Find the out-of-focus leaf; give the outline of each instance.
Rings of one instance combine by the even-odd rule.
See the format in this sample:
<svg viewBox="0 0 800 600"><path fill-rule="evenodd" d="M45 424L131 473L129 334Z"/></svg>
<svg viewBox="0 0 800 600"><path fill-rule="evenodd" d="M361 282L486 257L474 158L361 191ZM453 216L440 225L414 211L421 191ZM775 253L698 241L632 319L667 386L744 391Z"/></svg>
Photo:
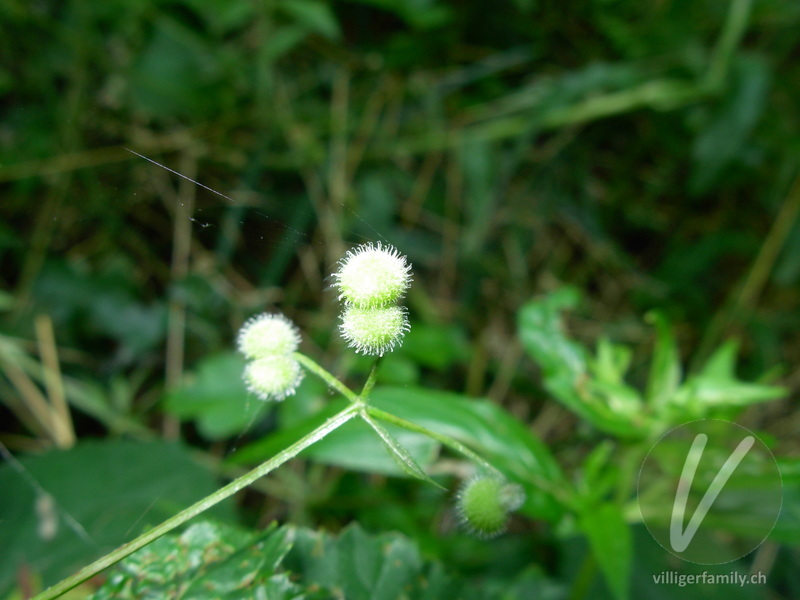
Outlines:
<svg viewBox="0 0 800 600"><path fill-rule="evenodd" d="M677 347L671 330L665 318L661 313L655 312L648 315L649 321L655 325L656 333L656 340L651 361L650 371L646 394L647 403L654 407L661 407L671 399L680 383L681 369Z"/></svg>
<svg viewBox="0 0 800 600"><path fill-rule="evenodd" d="M204 437L213 440L221 439L240 433L270 406L248 392L242 378L245 366L245 362L243 358L233 353L221 353L207 357L198 365L196 373L187 375L184 383L181 387L168 392L164 400L164 409L182 419L193 419Z"/></svg>
<svg viewBox="0 0 800 600"><path fill-rule="evenodd" d="M722 344L709 358L699 373L704 377L715 379L735 379L735 367L738 348L738 343L732 339Z"/></svg>
<svg viewBox="0 0 800 600"><path fill-rule="evenodd" d="M734 65L734 82L730 94L711 123L696 139L693 150L695 168L690 181L690 189L697 194L706 192L722 173L724 168L740 156L753 128L764 111L769 90L770 80L769 64L762 58L755 55L741 55Z"/></svg>
<svg viewBox="0 0 800 600"><path fill-rule="evenodd" d="M341 35L339 25L333 12L328 4L315 0L286 0L277 5L280 9L292 16L296 23L307 28L312 31L332 40L338 39Z"/></svg>
<svg viewBox="0 0 800 600"><path fill-rule="evenodd" d="M402 355L408 355L420 365L442 370L468 356L469 352L469 343L462 329L453 326L429 325L420 323L415 325L407 335L401 349Z"/></svg>
<svg viewBox="0 0 800 600"><path fill-rule="evenodd" d="M255 11L254 4L246 0L181 0L182 4L189 6L194 12L202 17L208 29L221 36L236 28L241 26L253 18Z"/></svg>
<svg viewBox="0 0 800 600"><path fill-rule="evenodd" d="M617 482L618 472L617 466L608 462L614 450L614 444L609 440L604 440L590 452L586 458L582 467L582 476L578 488L584 503L595 504L604 498Z"/></svg>
<svg viewBox="0 0 800 600"><path fill-rule="evenodd" d="M688 378L675 394L672 400L672 409L684 410L686 416L695 418L704 415L710 410L729 407L741 407L756 403L779 398L785 396L788 391L784 388L777 386L744 382L734 379L707 376L702 373Z"/></svg>
<svg viewBox="0 0 800 600"><path fill-rule="evenodd" d="M539 482L544 481L557 486L563 482L563 476L558 465L546 445L538 439L522 424L497 405L485 400L477 400L466 398L457 394L417 388L402 388L378 387L371 393L371 403L381 409L440 433L449 435L473 449L512 479L525 487L527 498L524 510L533 516L550 520L557 520L564 508L548 493L540 487Z"/></svg>
<svg viewBox="0 0 800 600"><path fill-rule="evenodd" d="M496 196L494 179L502 173L496 168L497 160L496 151L486 140L472 139L466 136L460 148L459 157L465 177L465 218L464 233L461 239L465 256L471 260L484 248L485 240L492 228L492 216L495 212Z"/></svg>
<svg viewBox="0 0 800 600"><path fill-rule="evenodd" d="M216 477L192 460L184 446L162 442L140 443L123 440L85 441L69 451L52 451L44 455L20 459L21 471L12 463L0 464L0 538L3 542L4 560L0 561L0 598L14 585L18 568L23 564L42 576L45 585L52 584L134 537L148 526L159 523L216 490ZM207 514L227 519L232 517L230 502L213 507Z"/></svg>
<svg viewBox="0 0 800 600"><path fill-rule="evenodd" d="M783 489L783 501L778 519L770 534L770 538L787 544L800 545L800 459L794 458L779 458L777 460L782 479Z"/></svg>
<svg viewBox="0 0 800 600"><path fill-rule="evenodd" d="M607 338L601 337L598 342L597 353L596 359L591 362L592 370L596 377L605 381L612 383L622 383L625 375L629 367L632 356L632 351L627 347L620 345L611 343Z"/></svg>
<svg viewBox="0 0 800 600"><path fill-rule="evenodd" d="M518 316L518 330L524 348L542 369L545 388L568 408L600 429L622 436L639 437L646 435L648 431L644 415L634 415L638 407L631 402L636 394L630 387L615 387L612 383L590 382L589 367L590 359L585 348L568 338L563 332L560 314L561 310L573 307L579 302L580 293L572 288L562 288L548 296L529 302L520 309ZM613 368L617 370L622 363L619 356L611 361ZM620 405L625 410L619 411ZM614 376L608 378L613 382Z"/></svg>
<svg viewBox="0 0 800 600"><path fill-rule="evenodd" d="M423 30L438 27L446 23L452 15L452 11L439 0L351 0L351 2L375 6L386 11L393 13L414 28Z"/></svg>
<svg viewBox="0 0 800 600"><path fill-rule="evenodd" d="M138 54L129 74L131 100L133 105L140 110L159 118L207 116L219 110L220 93L209 93L222 89L216 85L222 81L222 57L207 40L178 21L162 16L156 24L153 36L146 47Z"/></svg>
<svg viewBox="0 0 800 600"><path fill-rule="evenodd" d="M614 504L604 504L585 511L579 518L580 527L588 537L592 551L598 563L610 590L616 600L625 600L630 597L630 586L632 551L632 539L630 529L624 518L621 508Z"/></svg>

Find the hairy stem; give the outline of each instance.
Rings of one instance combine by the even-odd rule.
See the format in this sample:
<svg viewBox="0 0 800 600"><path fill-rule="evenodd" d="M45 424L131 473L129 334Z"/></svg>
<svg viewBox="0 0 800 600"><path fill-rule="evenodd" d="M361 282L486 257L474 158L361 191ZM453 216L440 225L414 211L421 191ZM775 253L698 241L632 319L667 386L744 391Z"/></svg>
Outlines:
<svg viewBox="0 0 800 600"><path fill-rule="evenodd" d="M350 402L355 403L359 402L359 397L331 374L310 358L301 353L296 352L293 356L308 370L327 383L329 387L333 388L347 398Z"/></svg>

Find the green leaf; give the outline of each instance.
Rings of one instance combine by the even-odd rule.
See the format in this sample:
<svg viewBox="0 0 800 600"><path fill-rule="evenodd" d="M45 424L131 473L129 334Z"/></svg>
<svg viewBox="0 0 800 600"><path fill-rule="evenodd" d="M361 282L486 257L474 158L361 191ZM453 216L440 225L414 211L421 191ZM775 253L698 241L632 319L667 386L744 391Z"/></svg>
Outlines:
<svg viewBox="0 0 800 600"><path fill-rule="evenodd" d="M781 473L783 488L783 501L780 514L776 523L770 534L771 539L796 546L800 545L800 458L778 458L777 462Z"/></svg>
<svg viewBox="0 0 800 600"><path fill-rule="evenodd" d="M577 305L581 296L576 289L567 287L558 290L548 296L529 302L520 309L518 316L518 331L524 348L542 370L545 389L571 410L599 429L625 437L642 437L647 435L649 427L644 414L632 414L639 411L638 401L631 403L637 393L632 389L612 385L625 361L625 355L618 350L604 349L601 343L600 362L593 365L586 349L568 338L563 332L560 311ZM591 366L595 374L609 372L608 383L590 381L589 372ZM613 354L609 358L603 354Z"/></svg>
<svg viewBox="0 0 800 600"><path fill-rule="evenodd" d="M705 377L717 379L735 379L735 367L739 344L733 340L728 340L713 353L701 370L700 374Z"/></svg>
<svg viewBox="0 0 800 600"><path fill-rule="evenodd" d="M689 189L695 194L701 194L709 190L722 174L725 168L738 159L746 150L749 136L764 111L769 92L771 75L768 62L758 55L741 55L733 67L733 83L729 94L705 130L702 131L695 141L693 151L695 167L689 182Z"/></svg>
<svg viewBox="0 0 800 600"><path fill-rule="evenodd" d="M395 476L411 475L415 478L419 475L406 472L405 468L399 466L395 455L384 450L384 444L374 431L361 420L354 419L315 444L300 455L325 463L350 469ZM390 426L396 442L406 449L408 456L419 465L430 466L439 454L439 444L426 436Z"/></svg>
<svg viewBox="0 0 800 600"><path fill-rule="evenodd" d="M404 598L415 598L424 586L424 581L418 577L424 566L419 551L413 543L398 534L369 535L356 524L346 528L337 539L322 533L306 530L298 531L294 547L286 559L286 568L302 574L307 584L313 582L328 592L339 590L336 596L353 600L390 600Z"/></svg>
<svg viewBox="0 0 800 600"><path fill-rule="evenodd" d="M530 430L500 407L488 401L471 399L457 394L410 387L376 387L371 394L371 404L383 410L442 434L451 436L477 452L511 479L523 485L528 498L524 509L529 515L554 521L558 519L564 510L561 504L549 493L539 485L543 482L555 487L563 486L563 476L558 465L546 445L533 435Z"/></svg>
<svg viewBox="0 0 800 600"><path fill-rule="evenodd" d="M625 521L621 508L617 504L608 504L592 507L579 516L579 523L581 528L587 536L593 553L598 563L610 590L615 600L626 600L630 595L630 587L632 552L632 539L629 527Z"/></svg>
<svg viewBox="0 0 800 600"><path fill-rule="evenodd" d="M710 410L740 407L785 396L788 392L784 387L764 384L744 382L738 379L735 373L735 368L738 343L729 340L716 350L697 374L689 377L674 395L673 404L684 409L688 417L704 416Z"/></svg>
<svg viewBox="0 0 800 600"><path fill-rule="evenodd" d="M300 456L328 464L350 469L393 476L401 476L408 473L398 465L395 458L384 450L383 442L367 424L359 419L353 419L302 452ZM250 464L267 460L287 446L316 428L347 405L346 401L337 399L332 401L318 412L287 428L277 431L242 448L226 460L233 464ZM395 440L404 447L415 462L426 467L432 464L439 452L439 443L425 436L388 425L388 431Z"/></svg>
<svg viewBox="0 0 800 600"><path fill-rule="evenodd" d="M226 462L233 464L249 464L263 461L272 457L302 437L308 434L339 412L349 404L346 400L338 398L333 400L313 415L291 426L264 437L241 448L226 458ZM335 431L314 445L322 443L336 433ZM337 431L351 424L352 420Z"/></svg>
<svg viewBox="0 0 800 600"><path fill-rule="evenodd" d="M338 40L341 36L339 25L333 12L328 4L314 0L287 0L278 4L279 8L292 16L297 24L302 26L331 40Z"/></svg>
<svg viewBox="0 0 800 600"><path fill-rule="evenodd" d="M586 458L581 469L582 473L579 489L583 502L595 504L603 498L617 483L619 468L615 465L608 462L616 446L609 440L604 440L594 448Z"/></svg>
<svg viewBox="0 0 800 600"><path fill-rule="evenodd" d="M52 451L41 456L21 458L19 471L8 463L0 465L0 489L14 493L0 493L0 538L5 549L4 560L0 562L0 597L4 597L15 581L18 570L23 564L41 575L45 584L52 584L134 537L149 525L157 524L217 489L216 477L192 460L188 450L181 445L162 442L140 443L125 440L85 441L69 451ZM232 517L230 502L211 509L208 514L227 519Z"/></svg>
<svg viewBox="0 0 800 600"><path fill-rule="evenodd" d="M630 365L632 354L631 349L625 346L611 343L606 337L601 337L598 342L596 359L590 362L592 372L597 378L607 382L616 384L623 383L625 375Z"/></svg>
<svg viewBox="0 0 800 600"><path fill-rule="evenodd" d="M648 320L655 325L656 333L656 341L652 357L646 395L646 400L649 405L658 409L669 402L680 384L681 370L677 346L669 325L664 315L654 311L648 315Z"/></svg>
<svg viewBox="0 0 800 600"><path fill-rule="evenodd" d="M463 597L463 590L474 590L475 585L457 581L445 574L439 564L423 560L414 541L396 533L373 535L365 532L355 523L336 535L287 525L276 529L274 525L259 533L249 533L232 527L209 522L200 522L188 528L183 534L166 536L133 554L113 568L103 586L92 596L92 600L150 598L173 600L240 600L265 597L271 600L342 598L353 600L404 600L410 598L421 600ZM470 594L469 598L484 598L485 594ZM545 581L539 576L537 583L541 586Z"/></svg>
<svg viewBox="0 0 800 600"><path fill-rule="evenodd" d="M428 476L405 447L397 441L387 429L368 415L362 412L361 417L377 434L383 442L386 448L394 459L403 472L410 476L421 480L441 488L441 486Z"/></svg>
<svg viewBox="0 0 800 600"><path fill-rule="evenodd" d="M779 398L787 395L787 390L781 387L762 384L756 384L744 382L734 379L725 379L701 375L689 377L674 396L674 403L683 408L687 416L704 416L710 409L737 407L741 407L756 403Z"/></svg>
<svg viewBox="0 0 800 600"><path fill-rule="evenodd" d="M191 419L195 420L200 433L209 440L223 439L240 433L268 409L271 405L258 399L247 391L242 376L245 366L245 360L237 354L227 352L209 356L198 364L196 372L188 374L180 387L167 393L164 399L164 410L184 420Z"/></svg>
<svg viewBox="0 0 800 600"><path fill-rule="evenodd" d="M422 323L415 325L406 336L401 351L402 355L407 355L422 366L430 367L439 370L445 369L469 356L470 346L462 329L454 326L430 325Z"/></svg>
<svg viewBox="0 0 800 600"><path fill-rule="evenodd" d="M297 598L301 587L291 582L287 574L275 575L275 571L291 548L295 530L287 527L276 529L274 525L255 535L227 526L210 522L201 522L191 526L182 534L162 537L124 560L101 588L92 596L90 600L155 598L193 600L264 598L284 599Z"/></svg>

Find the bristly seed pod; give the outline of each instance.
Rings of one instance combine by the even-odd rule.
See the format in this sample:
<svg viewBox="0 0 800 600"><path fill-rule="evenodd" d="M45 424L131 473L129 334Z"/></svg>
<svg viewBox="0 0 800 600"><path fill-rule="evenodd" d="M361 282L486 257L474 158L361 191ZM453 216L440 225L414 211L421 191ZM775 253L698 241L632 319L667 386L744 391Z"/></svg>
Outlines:
<svg viewBox="0 0 800 600"><path fill-rule="evenodd" d="M354 306L347 306L341 317L340 333L349 346L354 348L356 352L368 355L382 356L402 343L402 337L409 329L408 319L404 307L392 306L373 308L361 308Z"/></svg>
<svg viewBox="0 0 800 600"><path fill-rule="evenodd" d="M287 355L296 351L300 342L300 334L296 326L282 314L269 314L265 313L251 318L241 327L237 341L238 350L248 359L258 359L273 355Z"/></svg>
<svg viewBox="0 0 800 600"><path fill-rule="evenodd" d="M379 241L375 246L371 243L363 244L348 252L340 262L338 271L333 274L335 281L334 285L339 291L339 299L359 308L376 308L393 304L400 300L407 290L411 281L411 268L406 259L397 249L390 245L383 246Z"/></svg>
<svg viewBox="0 0 800 600"><path fill-rule="evenodd" d="M246 367L244 375L245 382L249 390L263 400L282 400L294 394L303 377L304 373L298 361L290 355L284 355L276 354L252 361Z"/></svg>
<svg viewBox="0 0 800 600"><path fill-rule="evenodd" d="M238 350L249 360L244 372L244 380L249 390L263 400L281 400L295 393L297 387L303 378L304 373L299 363L293 356L299 345L300 333L296 326L282 314L261 314L250 319L242 326L237 339Z"/></svg>
<svg viewBox="0 0 800 600"><path fill-rule="evenodd" d="M509 513L517 509L524 503L525 495L520 485L510 483L496 476L477 476L465 482L458 495L457 506L461 522L467 530L479 537L485 539L494 537L504 532L507 524Z"/></svg>

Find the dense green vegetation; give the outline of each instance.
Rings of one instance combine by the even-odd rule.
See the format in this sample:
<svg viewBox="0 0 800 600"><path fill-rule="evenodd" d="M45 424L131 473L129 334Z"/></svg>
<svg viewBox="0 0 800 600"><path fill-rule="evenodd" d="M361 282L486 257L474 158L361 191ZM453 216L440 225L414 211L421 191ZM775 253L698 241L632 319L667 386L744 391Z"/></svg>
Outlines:
<svg viewBox="0 0 800 600"><path fill-rule="evenodd" d="M525 487L529 498L502 538L478 541L459 529L453 499L468 462L427 437L391 430L446 492L404 476L368 428L354 422L203 517L219 519L239 552L273 535L275 560L257 575L288 594L329 595L353 582L311 572L302 543L291 550L285 536L323 540L357 565L359 545L393 544L413 562L403 577L423 576L469 598L790 598L799 597L800 415L796 407L800 281L800 71L797 42L800 5L790 0L592 0L587 2L392 0L112 0L102 2L5 0L0 6L0 395L0 543L11 560L0 561L0 598L40 591L290 445L343 406L319 380L307 376L294 398L266 405L246 394L233 340L244 319L263 310L285 312L303 331L302 351L358 390L374 362L347 349L336 333L338 307L330 276L346 249L365 241L389 241L413 263L414 283L406 300L412 327L401 348L381 360L374 396L379 407L459 439ZM730 419L760 432L782 464L785 509L771 538L754 553L718 571L760 569L769 574L767 586L653 586L652 574L668 568L702 573L704 567L673 561L622 506L634 497L623 457L632 456L670 426L702 415ZM597 412L583 403L592 399L700 397L699 389L728 394L724 402L673 411ZM563 481L577 493L567 501L546 489ZM196 186L135 153L203 183ZM78 595L99 589L103 581L91 580ZM597 507L597 524L582 518Z"/></svg>

